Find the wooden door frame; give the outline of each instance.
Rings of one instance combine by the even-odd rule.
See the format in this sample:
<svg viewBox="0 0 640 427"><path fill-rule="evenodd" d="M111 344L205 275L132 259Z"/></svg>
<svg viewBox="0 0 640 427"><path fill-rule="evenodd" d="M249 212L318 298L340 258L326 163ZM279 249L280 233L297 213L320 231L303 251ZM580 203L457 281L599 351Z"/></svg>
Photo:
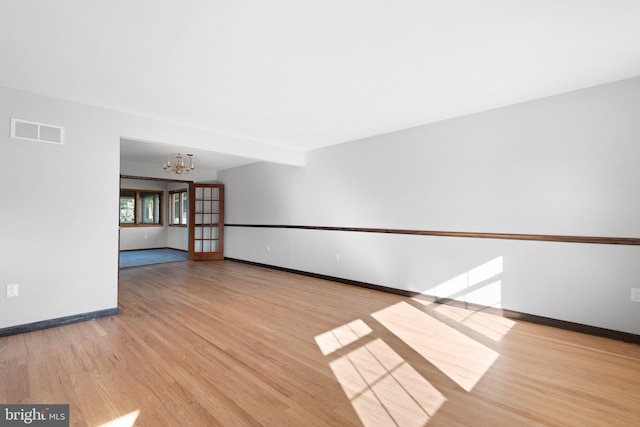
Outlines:
<svg viewBox="0 0 640 427"><path fill-rule="evenodd" d="M188 248L189 260L219 260L224 259L224 184L220 183L199 183L191 182L189 185L189 210L188 233ZM218 251L214 252L195 252L195 228L196 202L195 191L198 186L202 187L219 188L218 229ZM207 256L198 254L212 254Z"/></svg>

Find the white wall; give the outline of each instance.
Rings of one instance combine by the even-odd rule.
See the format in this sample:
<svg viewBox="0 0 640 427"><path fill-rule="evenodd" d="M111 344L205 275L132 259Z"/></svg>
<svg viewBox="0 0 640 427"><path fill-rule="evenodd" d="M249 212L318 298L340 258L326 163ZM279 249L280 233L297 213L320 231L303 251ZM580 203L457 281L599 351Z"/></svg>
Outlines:
<svg viewBox="0 0 640 427"><path fill-rule="evenodd" d="M621 82L310 152L305 167L261 163L220 172L217 178L226 184L226 222L321 225L463 231L640 237L640 192L636 191L640 176L640 78ZM0 87L0 146L5 159L0 174L0 328L117 307L119 144L121 137L200 147L219 142L218 136L165 123ZM629 287L640 287L640 247L467 239L288 230L226 228L224 255L406 289L482 302L493 300L504 308L640 334L640 305L629 302ZM65 146L9 139L9 117L20 118L65 126L67 138ZM20 283L20 297L4 298L6 284ZM242 147L235 154L256 156ZM145 175L125 169L126 174Z"/></svg>
<svg viewBox="0 0 640 427"><path fill-rule="evenodd" d="M117 257L118 225L116 201L118 197L119 173L119 137L109 122L96 120L96 110L26 93L0 88L0 148L5 161L0 169L0 277L0 328L113 308L117 307ZM19 118L64 126L66 130L66 143L60 145L14 139L10 139L10 117ZM19 284L19 298L5 298L5 286L11 283Z"/></svg>
<svg viewBox="0 0 640 427"><path fill-rule="evenodd" d="M120 177L120 137L175 144L198 148L214 147L234 154L258 157L251 142L245 143L234 138L98 108L7 88L0 87L0 147L6 161L0 169L0 328L4 328L103 310L116 308L118 287L118 205ZM64 126L66 131L66 144L58 145L13 139L9 137L10 117ZM271 154L274 161L301 163L298 153L282 149ZM5 298L6 284L19 283L21 294L16 298ZM145 177L145 172L134 169L122 172ZM215 176L202 176L203 181L215 180Z"/></svg>
<svg viewBox="0 0 640 427"><path fill-rule="evenodd" d="M218 179L226 185L226 223L307 225L615 237L640 238L640 143L640 77L610 84L308 152L306 168L260 163L218 172ZM390 235L341 232L226 227L225 256L431 294L632 333L640 334L640 304L630 302L630 287L640 287L640 246L628 246Z"/></svg>

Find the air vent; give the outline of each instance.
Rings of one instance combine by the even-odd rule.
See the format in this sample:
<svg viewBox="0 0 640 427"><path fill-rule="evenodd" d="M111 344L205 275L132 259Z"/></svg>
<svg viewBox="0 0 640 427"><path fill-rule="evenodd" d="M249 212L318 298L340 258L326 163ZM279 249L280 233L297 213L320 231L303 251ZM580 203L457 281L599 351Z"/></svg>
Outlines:
<svg viewBox="0 0 640 427"><path fill-rule="evenodd" d="M48 124L29 121L19 119L11 118L11 138L31 140L59 144L64 144L64 127Z"/></svg>

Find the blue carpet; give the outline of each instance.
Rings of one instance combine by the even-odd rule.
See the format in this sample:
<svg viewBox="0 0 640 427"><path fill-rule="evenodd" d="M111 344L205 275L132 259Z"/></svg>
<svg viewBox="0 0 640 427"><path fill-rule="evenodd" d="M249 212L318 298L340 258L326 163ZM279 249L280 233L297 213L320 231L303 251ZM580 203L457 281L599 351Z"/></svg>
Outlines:
<svg viewBox="0 0 640 427"><path fill-rule="evenodd" d="M188 260L188 253L186 252L172 249L152 249L150 250L141 250L120 252L120 268L154 264L180 261L184 261Z"/></svg>

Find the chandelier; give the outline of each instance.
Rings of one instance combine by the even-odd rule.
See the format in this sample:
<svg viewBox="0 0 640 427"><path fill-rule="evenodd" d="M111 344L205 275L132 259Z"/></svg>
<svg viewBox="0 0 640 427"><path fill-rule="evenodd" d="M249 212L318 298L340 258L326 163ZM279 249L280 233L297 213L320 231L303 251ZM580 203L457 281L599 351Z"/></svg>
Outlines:
<svg viewBox="0 0 640 427"><path fill-rule="evenodd" d="M183 174L187 174L194 170L193 159L193 154L186 154L189 158L189 164L187 167L185 164L182 155L178 153L174 164L171 163L170 157L167 157L167 161L163 164L163 168L166 173L172 173L180 175Z"/></svg>

